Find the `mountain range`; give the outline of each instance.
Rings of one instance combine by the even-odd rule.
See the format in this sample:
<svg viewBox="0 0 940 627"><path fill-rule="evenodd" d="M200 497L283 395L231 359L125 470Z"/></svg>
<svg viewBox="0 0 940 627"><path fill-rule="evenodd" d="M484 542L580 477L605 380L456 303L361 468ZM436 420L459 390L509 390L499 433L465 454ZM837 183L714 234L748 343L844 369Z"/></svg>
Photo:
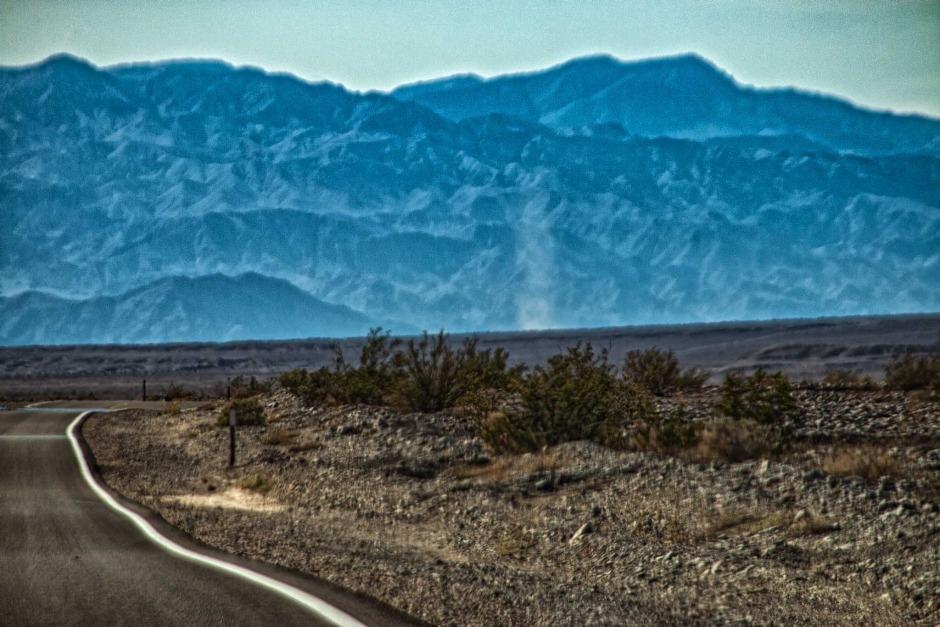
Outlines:
<svg viewBox="0 0 940 627"><path fill-rule="evenodd" d="M827 95L748 87L694 54L629 63L605 56L582 58L539 72L486 79L466 75L401 87L389 93L352 93L341 86L209 61L177 61L101 68L61 54L33 66L0 70L0 344L138 342L354 335L377 323L403 332L423 329L476 330L934 311L940 308L940 120L871 111Z"/></svg>

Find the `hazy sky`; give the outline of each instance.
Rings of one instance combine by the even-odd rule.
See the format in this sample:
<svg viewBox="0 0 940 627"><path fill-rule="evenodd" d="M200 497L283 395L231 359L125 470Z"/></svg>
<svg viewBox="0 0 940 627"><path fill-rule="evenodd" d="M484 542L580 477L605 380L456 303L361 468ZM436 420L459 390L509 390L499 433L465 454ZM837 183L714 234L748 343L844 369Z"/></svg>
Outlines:
<svg viewBox="0 0 940 627"><path fill-rule="evenodd" d="M404 82L469 71L485 75L544 67L581 54L603 52L630 59L693 51L708 57L743 82L759 85L791 85L841 95L867 106L940 115L940 0L883 1L865 0L802 2L746 0L621 1L583 0L579 2L490 0L419 2L406 0L333 2L270 0L261 1L101 0L78 1L0 0L0 65L28 64L56 52L68 51L101 64L182 57L211 57L290 72L312 80L330 79L357 90L386 89Z"/></svg>

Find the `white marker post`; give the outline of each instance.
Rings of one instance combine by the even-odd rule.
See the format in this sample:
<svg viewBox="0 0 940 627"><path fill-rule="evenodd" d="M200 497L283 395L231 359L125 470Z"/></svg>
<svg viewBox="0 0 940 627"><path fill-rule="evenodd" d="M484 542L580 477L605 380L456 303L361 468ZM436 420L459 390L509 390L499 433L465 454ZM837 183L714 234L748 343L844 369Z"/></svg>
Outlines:
<svg viewBox="0 0 940 627"><path fill-rule="evenodd" d="M233 467L235 463L236 445L236 412L234 408L231 408L229 414L229 432L230 438L229 461L229 468Z"/></svg>

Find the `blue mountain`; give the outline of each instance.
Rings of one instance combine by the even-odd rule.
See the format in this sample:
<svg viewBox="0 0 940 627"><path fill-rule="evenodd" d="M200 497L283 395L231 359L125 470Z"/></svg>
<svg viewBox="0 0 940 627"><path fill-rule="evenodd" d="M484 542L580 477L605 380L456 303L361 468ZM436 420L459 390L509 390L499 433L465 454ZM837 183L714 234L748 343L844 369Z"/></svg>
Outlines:
<svg viewBox="0 0 940 627"><path fill-rule="evenodd" d="M0 284L4 321L0 343L141 341L344 335L375 322L403 329L482 330L940 310L940 198L937 119L867 111L832 98L786 90L749 89L697 56L628 63L605 57L581 59L542 72L486 80L464 76L402 88L390 94L358 94L338 86L209 61L182 61L101 68L61 54L33 66L0 69ZM248 303L222 316L226 291ZM213 289L193 289L210 276Z"/></svg>

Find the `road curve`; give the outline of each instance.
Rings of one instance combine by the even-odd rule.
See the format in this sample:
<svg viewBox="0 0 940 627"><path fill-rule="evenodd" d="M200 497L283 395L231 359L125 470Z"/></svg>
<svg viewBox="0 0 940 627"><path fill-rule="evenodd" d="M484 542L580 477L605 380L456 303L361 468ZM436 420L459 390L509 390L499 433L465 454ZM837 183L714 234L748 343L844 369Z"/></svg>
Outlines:
<svg viewBox="0 0 940 627"><path fill-rule="evenodd" d="M100 495L82 474L81 464L65 431L84 409L45 408L0 412L0 615L3 625L250 625L409 624L408 618L381 604L295 572L238 558L201 546L142 508L118 499L109 506L107 492ZM147 526L154 530L151 539L145 535Z"/></svg>

